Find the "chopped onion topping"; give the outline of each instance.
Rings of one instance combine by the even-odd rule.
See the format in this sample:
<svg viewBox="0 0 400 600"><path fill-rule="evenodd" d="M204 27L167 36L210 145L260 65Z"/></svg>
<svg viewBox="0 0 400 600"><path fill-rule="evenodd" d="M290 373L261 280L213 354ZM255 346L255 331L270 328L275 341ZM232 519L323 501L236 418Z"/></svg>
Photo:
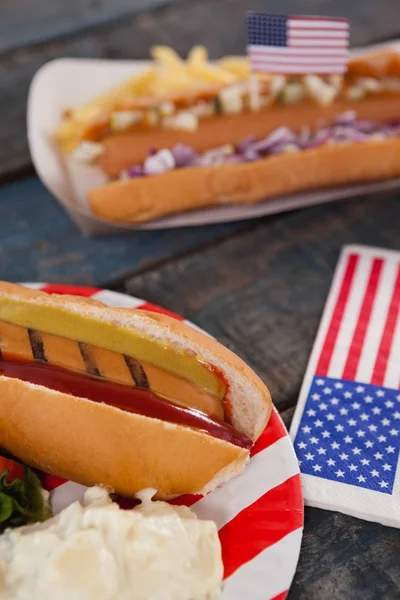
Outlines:
<svg viewBox="0 0 400 600"><path fill-rule="evenodd" d="M307 91L310 97L319 104L324 106L330 104L334 99L337 95L339 90L334 85L327 83L320 77L316 75L306 75L304 78L304 84Z"/></svg>
<svg viewBox="0 0 400 600"><path fill-rule="evenodd" d="M143 119L143 114L139 111L114 111L110 117L110 127L112 131L121 131L126 129L132 125L141 122Z"/></svg>
<svg viewBox="0 0 400 600"><path fill-rule="evenodd" d="M73 151L72 156L73 160L81 163L92 164L104 151L104 146L100 143L88 141L84 141Z"/></svg>
<svg viewBox="0 0 400 600"><path fill-rule="evenodd" d="M193 112L189 111L183 111L173 116L164 118L163 123L164 127L169 128L176 129L180 129L188 131L195 131L198 126L198 118Z"/></svg>

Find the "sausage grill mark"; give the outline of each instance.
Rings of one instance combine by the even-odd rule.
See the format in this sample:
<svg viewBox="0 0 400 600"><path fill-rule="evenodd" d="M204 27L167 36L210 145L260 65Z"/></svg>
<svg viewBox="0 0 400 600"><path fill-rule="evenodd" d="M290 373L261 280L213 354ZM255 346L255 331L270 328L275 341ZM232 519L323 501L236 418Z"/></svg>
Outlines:
<svg viewBox="0 0 400 600"><path fill-rule="evenodd" d="M38 331L29 328L28 331L29 338L33 356L34 359L42 361L47 362L47 359L45 353L43 341L41 335Z"/></svg>
<svg viewBox="0 0 400 600"><path fill-rule="evenodd" d="M23 328L28 334L28 336L33 359L50 364L47 355L46 357L45 343L50 336L42 335L42 333L32 328ZM142 365L132 357L125 354L121 354L128 369L133 382L139 388L150 390L150 385L145 371ZM97 377L104 377L99 370L94 349L91 345L76 340L79 351L84 362L86 374ZM0 346L0 360L4 357ZM50 349L50 363L51 361L52 353ZM26 358L30 357L27 353Z"/></svg>
<svg viewBox="0 0 400 600"><path fill-rule="evenodd" d="M101 374L97 366L95 358L91 348L86 344L82 342L77 342L83 359L85 364L86 370L88 374L94 376L101 377Z"/></svg>
<svg viewBox="0 0 400 600"><path fill-rule="evenodd" d="M150 389L148 379L144 370L141 364L137 361L131 357L123 353L124 360L137 387L148 389Z"/></svg>

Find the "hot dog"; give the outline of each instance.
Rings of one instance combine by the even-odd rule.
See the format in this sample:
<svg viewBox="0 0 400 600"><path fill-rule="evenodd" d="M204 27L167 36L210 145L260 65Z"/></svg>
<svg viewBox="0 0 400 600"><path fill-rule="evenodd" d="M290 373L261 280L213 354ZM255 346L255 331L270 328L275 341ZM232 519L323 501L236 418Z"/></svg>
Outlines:
<svg viewBox="0 0 400 600"><path fill-rule="evenodd" d="M121 222L140 222L183 211L225 203L257 202L276 195L339 184L362 182L399 176L400 167L394 141L400 135L400 54L391 49L357 56L350 60L345 76L287 76L249 73L243 63L224 59L214 67L234 80L197 84L160 95L122 96L97 112L90 111L71 115L57 134L64 147L75 147L74 155L78 160L92 157L107 176L115 181L89 192L88 201L92 212L99 217ZM173 65L181 74L190 71L193 60L189 56L187 68L182 61ZM390 157L388 163L373 160L373 153L381 150ZM285 168L293 169L296 176L281 177ZM360 142L374 142L368 149L360 150ZM303 169L312 166L313 177ZM343 114L353 118L343 123ZM248 145L248 136L253 137L253 146ZM296 153L290 157L285 156L286 152ZM287 136L281 136L283 126ZM334 151L325 147L335 145ZM346 128L340 137L337 132Z"/></svg>
<svg viewBox="0 0 400 600"><path fill-rule="evenodd" d="M364 99L355 106L352 100L340 99L329 105L316 108L315 103L307 101L297 106L276 105L264 113L261 120L258 112L249 112L221 117L211 117L204 121L195 132L161 128L153 131L140 131L109 135L102 141L103 151L96 162L108 177L117 178L126 170L135 165L143 164L149 153L149 148L170 149L177 144L185 144L200 153L229 144L235 146L248 136L257 132L257 139L262 139L282 125L298 133L306 126L314 131L321 127L321 123L328 125L333 123L336 117L350 110L357 109L357 119L373 121L382 124L397 120L400 115L400 94L386 93Z"/></svg>
<svg viewBox="0 0 400 600"><path fill-rule="evenodd" d="M221 165L199 168L194 167L169 171L159 175L118 181L89 191L88 197L93 213L100 217L121 223L147 221L178 212L225 204L249 204L290 193L333 186L388 179L400 176L400 139L390 139L386 141L377 140L366 143L349 143L293 153L289 152L250 163Z"/></svg>
<svg viewBox="0 0 400 600"><path fill-rule="evenodd" d="M0 446L33 467L85 484L104 484L122 495L129 496L146 487L156 487L159 498L168 498L184 493L199 493L213 488L240 471L248 460L250 447L264 429L271 411L271 396L262 381L236 356L218 343L190 327L166 316L139 310L109 308L96 301L65 296L51 296L4 282L0 284L0 403L1 409Z"/></svg>

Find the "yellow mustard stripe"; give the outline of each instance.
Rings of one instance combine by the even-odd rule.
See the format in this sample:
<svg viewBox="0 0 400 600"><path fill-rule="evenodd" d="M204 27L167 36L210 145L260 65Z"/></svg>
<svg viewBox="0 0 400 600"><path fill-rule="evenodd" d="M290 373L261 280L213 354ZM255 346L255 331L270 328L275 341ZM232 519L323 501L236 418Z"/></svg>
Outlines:
<svg viewBox="0 0 400 600"><path fill-rule="evenodd" d="M135 385L135 377L141 376L145 381L146 387L163 397L182 405L195 408L209 414L224 418L224 411L221 401L214 395L205 392L187 380L150 363L133 361L137 367L137 371L128 368L126 357L119 353L50 334L31 330L37 336L43 348L43 353L48 364L68 369L72 371L84 374L99 375L105 379L133 386ZM32 345L26 328L0 321L0 350L16 355L29 360L33 359ZM95 367L96 373L92 373Z"/></svg>
<svg viewBox="0 0 400 600"><path fill-rule="evenodd" d="M111 322L100 322L78 313L72 313L60 307L36 305L30 302L2 297L0 301L0 318L8 322L52 334L57 335L132 356L141 362L146 361L162 368L186 379L210 393L222 398L225 392L224 384L216 374L196 356L192 356L183 351L179 351L173 347L142 336L132 329L117 326Z"/></svg>

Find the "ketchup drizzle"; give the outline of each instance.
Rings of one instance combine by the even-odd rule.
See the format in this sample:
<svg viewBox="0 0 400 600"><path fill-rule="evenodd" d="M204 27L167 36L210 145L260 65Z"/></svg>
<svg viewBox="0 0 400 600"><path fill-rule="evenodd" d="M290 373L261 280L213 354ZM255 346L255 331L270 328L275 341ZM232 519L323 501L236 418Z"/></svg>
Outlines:
<svg viewBox="0 0 400 600"><path fill-rule="evenodd" d="M40 362L11 359L2 355L0 359L0 375L18 379L56 391L87 399L91 401L105 404L129 412L189 427L249 450L252 445L252 440L224 421L216 417L212 417L196 409L182 406L165 399L146 389L126 385L79 373L72 372L60 367Z"/></svg>

